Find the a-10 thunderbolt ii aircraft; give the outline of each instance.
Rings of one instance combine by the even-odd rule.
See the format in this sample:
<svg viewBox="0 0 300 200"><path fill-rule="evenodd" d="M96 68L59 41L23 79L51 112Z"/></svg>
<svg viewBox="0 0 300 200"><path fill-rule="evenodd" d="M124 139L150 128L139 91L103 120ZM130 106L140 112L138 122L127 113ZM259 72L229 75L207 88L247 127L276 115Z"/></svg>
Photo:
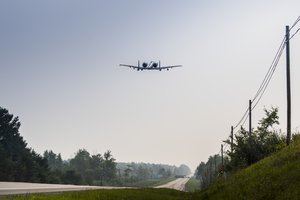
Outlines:
<svg viewBox="0 0 300 200"><path fill-rule="evenodd" d="M140 61L138 61L138 65L136 66L134 65L120 64L120 66L123 66L135 69L138 71L149 70L157 70L161 71L162 70L166 70L164 69L168 70L175 67L182 67L182 65L165 66L161 66L160 60L159 62L150 61L152 62L146 63L148 62L143 62L141 66L140 63Z"/></svg>

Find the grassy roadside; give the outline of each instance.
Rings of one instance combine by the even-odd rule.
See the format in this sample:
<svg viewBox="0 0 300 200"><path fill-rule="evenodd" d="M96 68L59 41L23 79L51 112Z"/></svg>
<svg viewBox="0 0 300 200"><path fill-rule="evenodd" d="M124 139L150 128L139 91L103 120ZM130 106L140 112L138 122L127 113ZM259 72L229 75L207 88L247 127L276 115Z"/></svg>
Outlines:
<svg viewBox="0 0 300 200"><path fill-rule="evenodd" d="M58 194L53 193L49 194L35 194L25 195L13 196L3 197L3 200L62 200L100 200L98 199L105 200L192 200L192 194L169 189L156 189L146 188L144 189L120 189L110 190L95 190L76 192L66 192Z"/></svg>
<svg viewBox="0 0 300 200"><path fill-rule="evenodd" d="M175 177L170 177L168 178L159 180L159 181L149 186L150 187L154 187L158 186L163 185L176 179Z"/></svg>
<svg viewBox="0 0 300 200"><path fill-rule="evenodd" d="M193 177L192 178L191 177L187 183L186 182L186 186L185 188L187 192L192 192L199 191L200 189L200 181Z"/></svg>
<svg viewBox="0 0 300 200"><path fill-rule="evenodd" d="M121 186L128 187L145 188L149 188L154 187L165 184L176 179L177 178L171 177L167 178L155 179L140 181L138 182L126 183L123 185Z"/></svg>
<svg viewBox="0 0 300 200"><path fill-rule="evenodd" d="M207 189L200 193L201 199L244 199L263 200L270 199L274 200L279 199L300 199L300 142L299 140L270 156L247 168L238 172L224 180L220 180Z"/></svg>

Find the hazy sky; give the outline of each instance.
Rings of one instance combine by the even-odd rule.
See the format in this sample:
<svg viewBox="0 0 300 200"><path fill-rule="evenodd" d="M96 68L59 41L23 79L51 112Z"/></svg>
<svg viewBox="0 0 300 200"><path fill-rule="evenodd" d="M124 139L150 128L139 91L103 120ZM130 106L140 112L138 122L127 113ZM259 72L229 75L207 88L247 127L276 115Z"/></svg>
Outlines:
<svg viewBox="0 0 300 200"><path fill-rule="evenodd" d="M51 148L55 153L62 153L64 160L73 157L78 148L85 148L92 153L102 153L109 149L118 161L162 163L178 165L184 163L194 169L202 161L206 161L208 156L219 152L221 141L229 136L231 125L235 125L242 116L248 105L248 100L254 96L266 73L284 36L286 25L292 25L299 15L300 0L229 1L189 0L184 1L174 0L141 0L79 1L75 0L27 1L1 0L0 5L0 88L1 94L0 105L19 117L22 124L21 134L31 147L39 153ZM285 54L283 55L270 84L261 101L253 112L253 126L257 126L257 121L262 117L264 107L279 106L280 128L285 131L286 123ZM300 45L300 33L291 40L292 111L292 132L300 128L300 78L300 61L299 57ZM136 64L138 59L144 61L161 60L163 65L183 64L183 68L176 68L169 71L136 71L123 67L119 67L119 63Z"/></svg>

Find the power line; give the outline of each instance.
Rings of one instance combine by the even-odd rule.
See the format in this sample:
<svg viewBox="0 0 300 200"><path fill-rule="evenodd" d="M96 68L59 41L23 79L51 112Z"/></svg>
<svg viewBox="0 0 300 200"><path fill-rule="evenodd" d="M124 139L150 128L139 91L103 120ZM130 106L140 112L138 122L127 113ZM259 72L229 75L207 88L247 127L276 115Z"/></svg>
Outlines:
<svg viewBox="0 0 300 200"><path fill-rule="evenodd" d="M244 120L241 124L240 126L243 127L249 116L250 115L246 115L245 119ZM234 135L240 130L236 130L233 134Z"/></svg>
<svg viewBox="0 0 300 200"><path fill-rule="evenodd" d="M279 62L281 56L283 52L285 45L283 45L280 50L275 62L271 72L267 81L264 88L263 89L257 101L254 105L252 109L252 110L255 109L255 108L261 99L265 92L267 87L268 87L270 81L274 73Z"/></svg>
<svg viewBox="0 0 300 200"><path fill-rule="evenodd" d="M255 109L256 105L257 106L265 92L273 75L278 64L281 56L285 47L286 41L286 36L285 36L282 41L268 70L260 86L253 99L252 100L253 103L255 103L253 107L251 110ZM248 117L247 115L249 112L249 108L248 108L242 117L238 122L233 128L234 129L236 129L241 123L242 125L243 126L246 121ZM298 16L298 17L293 24L289 30L290 31L298 24L300 20L300 16ZM288 39L291 40L300 30L300 28L295 31L295 33Z"/></svg>
<svg viewBox="0 0 300 200"><path fill-rule="evenodd" d="M257 92L252 101L253 102L255 101L257 97L259 97L258 101L255 104L252 109L253 110L256 106L262 97L271 79L277 65L280 57L284 48L285 40L285 38L284 38L280 45L280 46L277 52L276 53L275 57L272 62ZM234 129L236 129L242 122L242 127L246 121L247 117L248 119L249 108L247 108L247 109L242 117L238 122L233 128Z"/></svg>
<svg viewBox="0 0 300 200"><path fill-rule="evenodd" d="M244 125L247 120L249 116L248 114L245 119L241 125L242 127Z"/></svg>
<svg viewBox="0 0 300 200"><path fill-rule="evenodd" d="M263 80L252 101L254 104L253 108L250 109L253 110L257 105L260 101L266 90L278 64L283 51L284 50L286 37L284 37L282 41L268 70ZM233 129L236 129L241 123L241 126L243 126L248 118L249 108L248 108L242 117L234 127ZM295 21L295 24L299 22L298 21L300 21L300 16L299 19L296 23ZM297 30L295 34L300 30L300 29L298 30Z"/></svg>
<svg viewBox="0 0 300 200"><path fill-rule="evenodd" d="M247 109L242 117L239 121L233 128L234 129L235 129L240 125L244 118L248 115L249 109L248 107Z"/></svg>
<svg viewBox="0 0 300 200"><path fill-rule="evenodd" d="M252 100L252 102L254 102L261 92L265 86L268 80L271 75L270 74L272 73L272 69L273 69L277 59L283 46L285 45L285 36L281 43L278 50L277 51L273 60L267 72L267 73L264 78L257 92L256 93L256 94Z"/></svg>
<svg viewBox="0 0 300 200"><path fill-rule="evenodd" d="M298 29L297 30L292 36L291 36L289 40L290 40L299 32L300 28Z"/></svg>
<svg viewBox="0 0 300 200"><path fill-rule="evenodd" d="M297 24L300 20L300 16L299 16L289 30L291 31Z"/></svg>

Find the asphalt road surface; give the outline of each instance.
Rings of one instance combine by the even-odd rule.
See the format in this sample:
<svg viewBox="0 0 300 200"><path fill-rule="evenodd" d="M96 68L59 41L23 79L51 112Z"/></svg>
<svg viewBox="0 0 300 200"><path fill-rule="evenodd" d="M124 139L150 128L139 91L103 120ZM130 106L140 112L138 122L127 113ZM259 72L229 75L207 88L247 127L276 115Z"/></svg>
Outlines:
<svg viewBox="0 0 300 200"><path fill-rule="evenodd" d="M39 193L61 192L72 191L90 190L99 189L118 189L127 188L125 187L120 187L98 186L84 186L72 185L50 184L29 183L19 182L0 182L0 196L3 195L14 195L18 194ZM177 179L166 184L155 187L156 188L169 188L178 190L183 191L185 191L185 185L187 181L191 178L177 178Z"/></svg>
<svg viewBox="0 0 300 200"><path fill-rule="evenodd" d="M154 188L167 188L183 191L185 191L185 185L188 181L190 178L191 177L187 177L185 178L178 178L173 181L170 182L163 185L161 185Z"/></svg>
<svg viewBox="0 0 300 200"><path fill-rule="evenodd" d="M71 191L89 190L98 189L119 189L122 187L114 187L86 186L70 185L50 184L41 184L33 183L13 182L0 182L0 195L12 195L17 194L38 193L58 192Z"/></svg>

